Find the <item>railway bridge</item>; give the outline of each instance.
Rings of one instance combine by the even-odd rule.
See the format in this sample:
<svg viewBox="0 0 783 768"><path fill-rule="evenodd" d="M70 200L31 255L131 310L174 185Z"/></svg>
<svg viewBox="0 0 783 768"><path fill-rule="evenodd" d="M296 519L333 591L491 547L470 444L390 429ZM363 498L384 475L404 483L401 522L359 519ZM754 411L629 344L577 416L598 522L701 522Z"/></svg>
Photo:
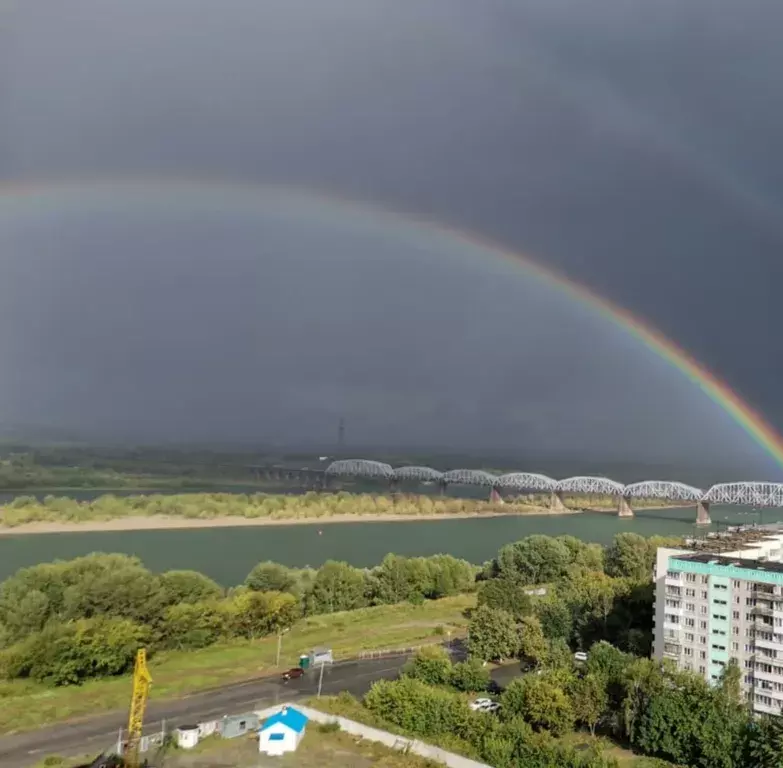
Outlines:
<svg viewBox="0 0 783 768"><path fill-rule="evenodd" d="M471 469L456 469L444 472L423 466L406 466L394 468L386 463L363 459L343 459L331 463L325 470L325 484L332 478L359 478L375 480L388 484L393 490L406 483L425 483L438 485L443 493L451 485L479 486L489 489L491 500L502 501L502 493L521 495L543 494L548 496L550 510L566 510L568 496L616 498L618 517L634 517L633 502L658 500L668 503L676 502L696 507L696 524L707 525L711 523L710 504L749 506L760 508L783 507L783 483L745 481L716 484L705 490L676 481L648 480L625 485L606 477L594 476L577 476L558 480L539 473L514 472L497 475L483 470Z"/></svg>

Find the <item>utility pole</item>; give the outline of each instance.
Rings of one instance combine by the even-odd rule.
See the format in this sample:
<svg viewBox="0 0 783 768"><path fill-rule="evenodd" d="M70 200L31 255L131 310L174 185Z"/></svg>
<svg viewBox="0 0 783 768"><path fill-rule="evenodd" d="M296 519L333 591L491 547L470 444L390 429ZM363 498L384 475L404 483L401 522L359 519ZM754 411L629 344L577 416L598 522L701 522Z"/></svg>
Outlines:
<svg viewBox="0 0 783 768"><path fill-rule="evenodd" d="M324 669L325 664L323 662L320 667L319 683L318 686L317 698L320 698L321 694Z"/></svg>
<svg viewBox="0 0 783 768"><path fill-rule="evenodd" d="M276 667L279 667L280 663L281 650L282 642L282 637L284 633L288 632L290 628L286 628L278 632L278 638L276 660Z"/></svg>

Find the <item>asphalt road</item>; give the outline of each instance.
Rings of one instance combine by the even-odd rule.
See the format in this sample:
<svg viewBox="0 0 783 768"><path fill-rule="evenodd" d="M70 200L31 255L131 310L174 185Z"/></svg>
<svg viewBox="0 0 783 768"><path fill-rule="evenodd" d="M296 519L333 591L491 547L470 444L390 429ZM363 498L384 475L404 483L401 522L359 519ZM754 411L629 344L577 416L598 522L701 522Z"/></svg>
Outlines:
<svg viewBox="0 0 783 768"><path fill-rule="evenodd" d="M318 692L318 670L310 670L303 678L286 682L278 678L256 679L233 684L174 700L149 703L145 718L145 734L160 731L161 721L166 721L166 729L170 730L178 725L220 718L225 715L238 714L282 702L309 698ZM0 738L0 767L5 768L26 768L50 754L66 756L96 755L116 744L120 728L127 728L127 711L119 711ZM396 678L408 657L401 656L375 660L340 662L324 669L322 693L331 695L347 690L357 696L363 695L375 680Z"/></svg>

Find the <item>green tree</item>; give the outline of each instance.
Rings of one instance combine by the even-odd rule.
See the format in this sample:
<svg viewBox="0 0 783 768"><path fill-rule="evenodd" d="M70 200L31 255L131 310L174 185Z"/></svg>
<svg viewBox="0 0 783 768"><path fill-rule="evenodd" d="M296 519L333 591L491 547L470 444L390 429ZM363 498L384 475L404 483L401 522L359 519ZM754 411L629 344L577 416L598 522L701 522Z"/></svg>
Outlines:
<svg viewBox="0 0 783 768"><path fill-rule="evenodd" d="M488 689L490 682L490 673L488 669L484 667L480 660L474 658L458 663L453 666L451 678L451 684L456 688L461 691L472 693L484 691Z"/></svg>
<svg viewBox="0 0 783 768"><path fill-rule="evenodd" d="M291 626L300 617L300 607L297 598L289 593L248 591L236 595L231 601L231 623L234 633L238 636L252 639L274 633Z"/></svg>
<svg viewBox="0 0 783 768"><path fill-rule="evenodd" d="M291 569L273 562L266 561L257 564L250 572L244 582L247 587L253 591L264 592L272 591L293 593L297 593L297 580L295 572Z"/></svg>
<svg viewBox="0 0 783 768"><path fill-rule="evenodd" d="M608 698L605 679L597 675L589 673L575 682L571 695L572 704L578 720L588 726L592 736L595 736L595 729L608 707Z"/></svg>
<svg viewBox="0 0 783 768"><path fill-rule="evenodd" d="M19 644L5 651L2 666L8 677L27 677L54 685L77 684L88 678L122 674L132 667L137 649L147 643L147 629L126 619L100 617L93 619L83 619L61 624L49 624L40 632L31 635Z"/></svg>
<svg viewBox="0 0 783 768"><path fill-rule="evenodd" d="M609 576L629 578L639 582L647 582L651 580L655 555L655 550L645 538L635 533L625 532L616 535L606 553L606 571Z"/></svg>
<svg viewBox="0 0 783 768"><path fill-rule="evenodd" d="M405 673L430 685L446 685L452 680L452 662L447 652L441 646L429 646L419 650L404 668Z"/></svg>
<svg viewBox="0 0 783 768"><path fill-rule="evenodd" d="M506 611L480 606L474 612L468 628L468 648L471 655L483 660L501 660L515 656L519 648L519 639L515 622L513 616Z"/></svg>
<svg viewBox="0 0 783 768"><path fill-rule="evenodd" d="M744 752L737 765L748 766L753 766L753 768L783 768L783 718L776 716L764 716L758 719L748 718L744 730Z"/></svg>
<svg viewBox="0 0 783 768"><path fill-rule="evenodd" d="M327 561L319 570L313 582L308 597L308 613L330 613L339 611L352 610L366 605L365 584L364 574L359 570L343 562Z"/></svg>
<svg viewBox="0 0 783 768"><path fill-rule="evenodd" d="M203 648L215 643L230 633L230 615L220 601L206 601L199 603L181 603L167 608L160 628L161 642L166 648L183 649L194 649Z"/></svg>
<svg viewBox="0 0 783 768"><path fill-rule="evenodd" d="M501 548L498 554L498 566L501 576L527 584L538 584L552 581L560 577L572 561L571 550L561 541L544 535L532 535Z"/></svg>
<svg viewBox="0 0 783 768"><path fill-rule="evenodd" d="M561 638L570 643L573 633L573 627L574 623L571 609L568 603L556 594L550 594L535 603L535 614L538 618L545 636L550 639Z"/></svg>
<svg viewBox="0 0 783 768"><path fill-rule="evenodd" d="M514 680L508 685L501 698L504 717L521 716L537 730L547 730L554 736L562 735L573 728L575 717L571 702L563 690L541 676L530 674Z"/></svg>
<svg viewBox="0 0 783 768"><path fill-rule="evenodd" d="M535 616L527 616L522 619L519 628L519 655L525 667L536 667L546 663L548 657L549 645L543 633L540 621Z"/></svg>
<svg viewBox="0 0 783 768"><path fill-rule="evenodd" d="M171 605L182 603L197 603L210 600L216 600L222 597L224 592L223 588L210 578L196 571L190 570L173 570L162 573L160 577L160 583L164 594L163 598L166 604Z"/></svg>
<svg viewBox="0 0 783 768"><path fill-rule="evenodd" d="M532 602L530 597L527 593L524 585L512 579L506 578L498 578L482 582L479 587L477 601L478 605L484 605L492 608L505 610L517 619L529 614L532 609Z"/></svg>

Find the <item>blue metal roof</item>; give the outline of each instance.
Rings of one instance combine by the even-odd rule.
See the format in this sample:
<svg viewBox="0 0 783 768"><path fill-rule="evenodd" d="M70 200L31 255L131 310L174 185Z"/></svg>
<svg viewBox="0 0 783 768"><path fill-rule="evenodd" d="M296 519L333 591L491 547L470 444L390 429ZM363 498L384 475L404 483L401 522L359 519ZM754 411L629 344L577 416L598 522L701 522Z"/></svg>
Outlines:
<svg viewBox="0 0 783 768"><path fill-rule="evenodd" d="M265 730L271 726L280 723L299 733L303 731L308 721L308 717L298 710L292 707L288 707L280 712L269 717L259 729L259 732Z"/></svg>

